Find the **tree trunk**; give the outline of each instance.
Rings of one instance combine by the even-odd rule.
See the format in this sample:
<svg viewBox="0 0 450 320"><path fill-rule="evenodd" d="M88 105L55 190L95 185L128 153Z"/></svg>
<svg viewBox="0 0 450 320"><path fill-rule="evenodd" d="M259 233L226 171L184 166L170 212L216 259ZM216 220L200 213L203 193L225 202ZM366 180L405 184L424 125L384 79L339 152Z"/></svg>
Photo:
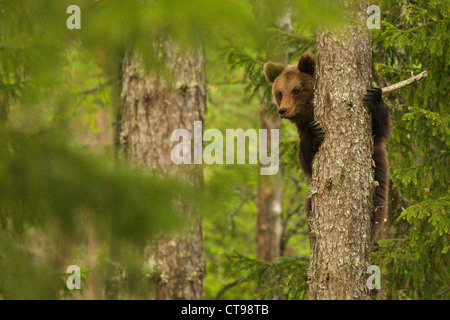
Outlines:
<svg viewBox="0 0 450 320"><path fill-rule="evenodd" d="M144 168L155 169L173 176L191 185L198 186L203 182L202 166L198 165L174 165L171 159L171 151L176 142L171 142L171 135L174 130L183 128L189 130L193 139L193 131L194 121L202 121L206 106L205 77L203 67L204 58L201 50L183 51L168 41L160 41L156 52L164 59L168 71L174 71L171 81L166 77L160 77L155 73L147 74L142 62L137 54L127 54L123 64L122 93L122 117L120 139L122 153L129 161ZM185 232L165 237L153 242L148 248L147 263L151 269L152 279L151 283L152 299L203 299L203 279L205 274L201 222L201 214L198 208L186 199L178 199L182 202L183 220L188 225L183 228ZM192 139L191 144L193 152L194 144Z"/></svg>
<svg viewBox="0 0 450 320"><path fill-rule="evenodd" d="M282 199L283 177L281 170L275 175L259 175L257 202L258 211L257 214L257 231L256 235L257 253L257 260L274 261L280 256L282 229ZM279 115L275 112L267 116L270 105L265 104L260 111L261 129L269 130L267 138L268 143L267 150L271 150L271 129L280 129L281 123Z"/></svg>
<svg viewBox="0 0 450 320"><path fill-rule="evenodd" d="M317 57L315 97L315 119L321 123L325 131L325 140L314 159L310 193L312 197L312 213L309 218L311 250L311 258L309 276L310 299L368 299L367 279L366 270L369 264L369 253L371 228L370 219L375 188L372 165L372 150L373 146L370 116L367 109L362 105L362 97L370 86L372 55L370 30L366 27L364 10L351 3L350 8L351 16L343 17L344 21L356 21L354 25L339 26L339 31L321 30L317 32Z"/></svg>
<svg viewBox="0 0 450 320"><path fill-rule="evenodd" d="M260 175L258 186L257 205L258 209L257 216L257 230L256 234L257 254L257 260L274 261L280 256L283 229L282 222L282 204L283 182L283 173L280 169L276 175ZM271 130L276 129L281 130L281 120L276 111L276 105L272 99L270 102L264 101L260 113L260 117L261 129L268 129L268 151L270 147L271 137ZM286 53L279 49L274 52L273 48L277 47L276 44L270 43L267 56L268 60L272 60L287 63L288 57ZM281 29L287 33L292 32L290 13L286 13L278 24Z"/></svg>

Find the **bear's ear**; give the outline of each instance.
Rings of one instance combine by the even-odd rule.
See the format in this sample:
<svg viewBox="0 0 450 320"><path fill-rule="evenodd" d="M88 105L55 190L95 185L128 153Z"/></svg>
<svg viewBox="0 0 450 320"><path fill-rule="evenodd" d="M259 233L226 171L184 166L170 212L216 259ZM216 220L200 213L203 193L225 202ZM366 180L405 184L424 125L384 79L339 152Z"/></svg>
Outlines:
<svg viewBox="0 0 450 320"><path fill-rule="evenodd" d="M264 70L265 76L268 81L273 83L276 78L282 73L286 66L282 64L270 62L267 62L264 66Z"/></svg>
<svg viewBox="0 0 450 320"><path fill-rule="evenodd" d="M304 53L300 58L298 63L298 67L299 71L312 75L314 75L315 67L315 59L313 55L309 53Z"/></svg>

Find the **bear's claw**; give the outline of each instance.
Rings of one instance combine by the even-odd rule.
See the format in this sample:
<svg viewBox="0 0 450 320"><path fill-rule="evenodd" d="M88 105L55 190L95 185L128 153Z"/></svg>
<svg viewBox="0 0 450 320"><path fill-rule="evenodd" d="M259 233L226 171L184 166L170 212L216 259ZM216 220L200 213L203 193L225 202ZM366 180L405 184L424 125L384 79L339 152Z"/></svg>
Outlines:
<svg viewBox="0 0 450 320"><path fill-rule="evenodd" d="M319 122L312 120L309 124L309 126L311 134L311 139L313 143L314 149L318 149L323 142L325 135L325 133Z"/></svg>
<svg viewBox="0 0 450 320"><path fill-rule="evenodd" d="M369 89L368 89L364 97L363 96L363 101L364 105L370 108L380 105L382 102L382 90L379 88L373 87Z"/></svg>

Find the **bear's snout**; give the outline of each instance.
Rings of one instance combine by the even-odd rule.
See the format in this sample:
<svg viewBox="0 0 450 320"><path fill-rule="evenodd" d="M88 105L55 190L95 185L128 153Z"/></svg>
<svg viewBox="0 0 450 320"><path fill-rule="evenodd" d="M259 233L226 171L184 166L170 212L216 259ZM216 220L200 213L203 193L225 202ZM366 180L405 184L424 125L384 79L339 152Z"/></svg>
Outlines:
<svg viewBox="0 0 450 320"><path fill-rule="evenodd" d="M285 108L280 108L278 111L281 116L283 116L287 111L287 109Z"/></svg>

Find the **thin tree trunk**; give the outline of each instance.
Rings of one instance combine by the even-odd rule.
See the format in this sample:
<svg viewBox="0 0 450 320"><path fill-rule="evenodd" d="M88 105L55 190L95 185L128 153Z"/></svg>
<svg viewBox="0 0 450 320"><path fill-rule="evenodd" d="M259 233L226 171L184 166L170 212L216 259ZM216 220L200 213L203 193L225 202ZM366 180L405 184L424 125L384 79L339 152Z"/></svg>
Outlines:
<svg viewBox="0 0 450 320"><path fill-rule="evenodd" d="M309 274L310 299L369 299L366 285L371 231L370 216L373 204L374 184L372 164L372 150L373 146L370 116L367 109L362 105L362 97L370 86L372 57L370 33L365 24L364 8L360 9L358 5L347 1L351 13L344 21L356 21L354 25L346 25L336 30L320 30L317 34L317 57L315 97L315 119L321 123L325 131L325 140L314 159L310 192L312 196L312 213L309 219L311 234L311 258Z"/></svg>
<svg viewBox="0 0 450 320"><path fill-rule="evenodd" d="M283 181L283 173L281 169L276 175L260 175L258 186L257 205L258 209L257 216L257 231L256 235L257 253L258 260L272 261L276 260L280 255L283 229L282 222L282 203ZM260 111L260 117L261 129L268 129L268 145L272 139L270 134L272 129L281 130L281 120L276 111L276 106L272 100L270 103L263 101L263 105ZM271 43L268 53L269 60L280 61L287 63L288 58L287 54L278 49L276 53L274 50L275 44ZM279 23L280 28L286 32L291 32L292 28L290 14L288 13L284 15ZM269 151L270 145L267 146Z"/></svg>
<svg viewBox="0 0 450 320"><path fill-rule="evenodd" d="M120 138L122 152L129 161L144 168L155 169L178 178L186 183L197 186L204 180L201 165L176 166L171 159L171 151L176 142L171 142L171 135L174 130L184 128L190 131L193 140L193 132L194 121L202 121L206 106L205 94L206 95L203 65L204 59L201 50L188 51L179 49L170 41L160 41L157 50L163 58L169 71L173 71L173 81L160 77L155 73L147 74L142 62L137 54L127 54L123 64L122 93L122 118ZM148 249L147 262L153 275L151 283L152 299L201 299L203 295L203 280L205 273L200 210L186 199L178 199L182 202L183 218L186 223L184 232L152 242ZM191 141L192 150L195 144Z"/></svg>
<svg viewBox="0 0 450 320"><path fill-rule="evenodd" d="M281 171L274 175L260 175L258 186L257 205L258 209L257 216L257 231L256 235L257 253L257 260L274 261L280 256L282 229L282 199L283 175ZM268 112L269 106L265 105L260 111L261 129L269 130L267 139L268 143L267 149L271 148L270 144L271 138L271 129L280 129L281 125L280 117L274 112L268 116Z"/></svg>

